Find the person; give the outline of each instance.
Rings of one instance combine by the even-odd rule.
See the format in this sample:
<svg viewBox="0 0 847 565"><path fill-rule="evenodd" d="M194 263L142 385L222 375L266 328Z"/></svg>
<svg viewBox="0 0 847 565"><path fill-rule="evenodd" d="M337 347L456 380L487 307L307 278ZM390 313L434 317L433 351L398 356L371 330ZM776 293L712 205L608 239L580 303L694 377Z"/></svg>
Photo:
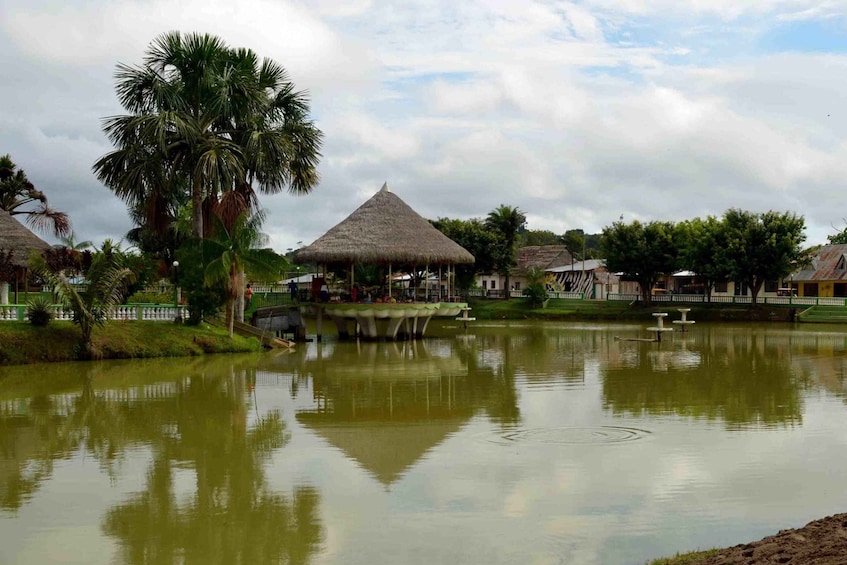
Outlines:
<svg viewBox="0 0 847 565"><path fill-rule="evenodd" d="M244 295L245 299L245 310L250 309L252 302L253 291L250 283L248 283L246 287Z"/></svg>
<svg viewBox="0 0 847 565"><path fill-rule="evenodd" d="M288 285L290 296L292 302L298 302L298 284L293 278Z"/></svg>
<svg viewBox="0 0 847 565"><path fill-rule="evenodd" d="M351 301L355 303L356 301L357 303L358 293L358 289L357 285L353 285L351 289Z"/></svg>
<svg viewBox="0 0 847 565"><path fill-rule="evenodd" d="M321 300L323 302L328 302L329 300L329 294L328 287L325 281L321 284L320 290Z"/></svg>

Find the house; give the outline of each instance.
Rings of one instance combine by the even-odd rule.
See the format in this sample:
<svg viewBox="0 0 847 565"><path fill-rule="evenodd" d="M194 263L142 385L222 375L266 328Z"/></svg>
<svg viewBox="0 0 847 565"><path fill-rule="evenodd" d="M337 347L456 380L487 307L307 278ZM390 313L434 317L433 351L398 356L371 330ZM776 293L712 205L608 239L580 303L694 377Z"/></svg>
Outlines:
<svg viewBox="0 0 847 565"><path fill-rule="evenodd" d="M847 244L824 245L813 258L810 264L790 277L789 286L797 289L799 296L818 297L847 297Z"/></svg>
<svg viewBox="0 0 847 565"><path fill-rule="evenodd" d="M516 255L516 266L511 270L509 283L513 290L521 291L526 288L527 281L526 274L529 269L534 267L547 271L554 267L569 265L572 261L572 257L565 247L560 245L545 245L543 246L526 246L518 249ZM500 294L504 289L505 277L497 273L478 274L476 280L478 286L484 290Z"/></svg>
<svg viewBox="0 0 847 565"><path fill-rule="evenodd" d="M621 280L619 275L607 271L604 260L598 259L579 261L569 265L551 268L546 271L554 278L553 291L580 292L587 298L606 299L607 295L621 292L620 288Z"/></svg>

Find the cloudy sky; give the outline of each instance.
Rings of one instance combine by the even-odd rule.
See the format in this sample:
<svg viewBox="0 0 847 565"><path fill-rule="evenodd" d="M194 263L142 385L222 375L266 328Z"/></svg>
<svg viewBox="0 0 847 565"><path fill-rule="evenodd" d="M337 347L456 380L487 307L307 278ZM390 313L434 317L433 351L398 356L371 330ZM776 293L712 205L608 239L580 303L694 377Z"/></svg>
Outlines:
<svg viewBox="0 0 847 565"><path fill-rule="evenodd" d="M298 87L310 92L313 118L325 135L319 185L310 196L264 196L268 217L265 228L277 252L309 243L360 205L387 181L394 192L426 218L479 218L503 203L525 211L530 229L598 231L617 219L674 220L722 214L727 208L792 211L805 216L809 245L847 226L843 186L847 183L847 3L843 0L625 0L543 1L407 0L402 2L246 0L0 0L0 154L8 153L57 208L69 212L78 239L121 238L131 226L123 204L92 176L91 163L112 149L101 130L101 118L123 113L113 94L116 63L139 64L153 37L170 30L208 32L283 64Z"/></svg>

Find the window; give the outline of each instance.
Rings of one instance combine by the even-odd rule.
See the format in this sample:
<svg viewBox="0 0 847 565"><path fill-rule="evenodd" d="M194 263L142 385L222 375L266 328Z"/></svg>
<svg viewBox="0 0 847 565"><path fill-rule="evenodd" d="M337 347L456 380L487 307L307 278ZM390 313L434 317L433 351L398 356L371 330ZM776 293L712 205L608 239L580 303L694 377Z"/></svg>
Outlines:
<svg viewBox="0 0 847 565"><path fill-rule="evenodd" d="M496 281L492 279L490 288L493 290L497 289L496 288Z"/></svg>
<svg viewBox="0 0 847 565"><path fill-rule="evenodd" d="M482 283L482 287L483 289L487 289L487 285L488 281L485 279L483 279Z"/></svg>
<svg viewBox="0 0 847 565"><path fill-rule="evenodd" d="M847 283L834 283L834 297L847 297Z"/></svg>
<svg viewBox="0 0 847 565"><path fill-rule="evenodd" d="M514 285L514 290L521 290L521 285L520 281L516 281Z"/></svg>
<svg viewBox="0 0 847 565"><path fill-rule="evenodd" d="M764 291L767 292L776 292L779 287L779 284L777 280L766 280L764 284Z"/></svg>
<svg viewBox="0 0 847 565"><path fill-rule="evenodd" d="M737 296L747 296L748 292L748 288L745 282L740 281L736 281L734 286L735 290L734 294Z"/></svg>
<svg viewBox="0 0 847 565"><path fill-rule="evenodd" d="M717 281L714 286L714 292L723 293L727 293L728 291L728 281L724 280L722 281Z"/></svg>

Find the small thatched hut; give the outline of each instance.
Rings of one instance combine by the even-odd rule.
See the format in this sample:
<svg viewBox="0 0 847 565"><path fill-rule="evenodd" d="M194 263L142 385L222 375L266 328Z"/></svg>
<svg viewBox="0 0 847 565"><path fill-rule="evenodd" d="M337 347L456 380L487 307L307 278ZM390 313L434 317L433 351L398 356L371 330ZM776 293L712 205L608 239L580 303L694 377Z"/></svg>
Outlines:
<svg viewBox="0 0 847 565"><path fill-rule="evenodd" d="M387 265L390 271L392 264L410 264L431 267L449 266L473 263L475 259L469 252L439 231L392 192L386 182L377 193L346 218L310 245L298 251L294 262L323 265L338 263L350 265L361 264L374 264Z"/></svg>
<svg viewBox="0 0 847 565"><path fill-rule="evenodd" d="M13 252L12 263L19 272L25 272L28 264L29 258L33 251L40 252L48 250L52 247L33 233L4 210L0 210L0 251ZM8 303L8 284L11 280L4 281L0 277L0 304Z"/></svg>

